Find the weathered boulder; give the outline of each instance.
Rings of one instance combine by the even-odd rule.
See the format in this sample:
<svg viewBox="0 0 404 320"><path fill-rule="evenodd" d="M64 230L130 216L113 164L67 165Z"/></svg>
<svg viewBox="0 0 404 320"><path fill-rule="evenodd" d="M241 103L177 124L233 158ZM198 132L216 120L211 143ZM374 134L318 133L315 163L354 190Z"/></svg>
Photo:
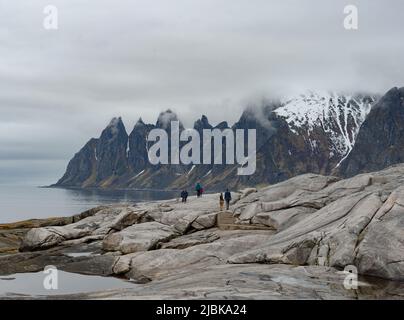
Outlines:
<svg viewBox="0 0 404 320"><path fill-rule="evenodd" d="M215 227L217 223L217 219L218 213L216 212L208 214L200 215L192 222L191 227L197 230L200 230L207 229Z"/></svg>
<svg viewBox="0 0 404 320"><path fill-rule="evenodd" d="M119 251L125 254L141 251L146 251L155 248L159 242L165 242L179 234L171 227L157 222L147 222L145 223L137 224L126 228L118 232L110 234L103 240L103 249L107 251Z"/></svg>
<svg viewBox="0 0 404 320"><path fill-rule="evenodd" d="M175 230L180 233L183 234L187 232L190 228L191 226L198 217L198 216L203 214L204 213L197 212L193 212L180 217L174 225Z"/></svg>
<svg viewBox="0 0 404 320"><path fill-rule="evenodd" d="M147 214L147 210L135 210L135 208L126 208L126 210L122 210L122 212L118 214L112 223L111 228L115 230L121 230L127 227L137 223L143 222L148 220Z"/></svg>
<svg viewBox="0 0 404 320"><path fill-rule="evenodd" d="M316 211L314 208L298 206L290 208L281 210L277 210L266 212L261 212L256 214L251 220L252 223L258 224L262 224L273 228L279 231L287 228L305 218L310 214Z"/></svg>
<svg viewBox="0 0 404 320"><path fill-rule="evenodd" d="M305 174L290 179L281 183L265 188L261 191L262 195L260 198L262 201L269 202L288 197L298 190L302 190L308 192L318 192L324 189L328 186L334 183L339 180L339 178L330 176L325 176L313 174Z"/></svg>
<svg viewBox="0 0 404 320"><path fill-rule="evenodd" d="M20 251L30 251L34 250L45 249L57 245L67 239L55 230L51 228L37 228L29 230L23 239L20 245ZM85 231L82 234L82 236L88 235Z"/></svg>
<svg viewBox="0 0 404 320"><path fill-rule="evenodd" d="M49 248L57 245L65 241L70 240L77 239L89 236L105 236L109 233L111 229L124 225L127 221L129 207L125 206L112 206L103 208L92 215L73 223L63 226L48 227L31 229L24 237L20 246L20 251L39 250ZM119 222L123 219L125 222Z"/></svg>
<svg viewBox="0 0 404 320"><path fill-rule="evenodd" d="M359 269L359 273L367 274L393 280L404 280L404 197L404 188L400 187L395 190L376 214L374 219L370 223L357 249L356 258L355 262Z"/></svg>
<svg viewBox="0 0 404 320"><path fill-rule="evenodd" d="M240 199L242 199L253 193L256 193L257 191L257 189L255 188L246 188L241 190L240 191Z"/></svg>
<svg viewBox="0 0 404 320"><path fill-rule="evenodd" d="M237 216L240 221L249 221L258 213L263 211L262 204L261 202L255 202L251 204L246 206L247 207L243 208L240 214L235 214L236 218Z"/></svg>
<svg viewBox="0 0 404 320"><path fill-rule="evenodd" d="M162 244L161 247L163 249L184 249L193 246L212 242L221 238L217 233L212 232L209 230L203 230L176 238L168 242Z"/></svg>

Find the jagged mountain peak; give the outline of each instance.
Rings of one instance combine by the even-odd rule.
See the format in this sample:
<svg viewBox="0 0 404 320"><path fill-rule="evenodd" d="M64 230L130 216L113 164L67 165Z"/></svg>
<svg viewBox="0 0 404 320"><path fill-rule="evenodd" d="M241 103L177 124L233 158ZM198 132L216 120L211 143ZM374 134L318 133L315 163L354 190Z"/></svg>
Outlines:
<svg viewBox="0 0 404 320"><path fill-rule="evenodd" d="M221 130L229 128L228 122L227 121L223 121L221 122L214 127Z"/></svg>
<svg viewBox="0 0 404 320"><path fill-rule="evenodd" d="M400 87L394 87L388 91L379 101L375 106L375 108L390 108L393 106L398 106L397 101L401 101L401 105L403 105L404 99L404 87L398 88Z"/></svg>
<svg viewBox="0 0 404 320"><path fill-rule="evenodd" d="M120 116L118 117L113 117L110 122L108 126L109 127L116 127L120 125L122 123L123 125L122 118Z"/></svg>
<svg viewBox="0 0 404 320"><path fill-rule="evenodd" d="M164 129L168 129L170 126L171 121L179 121L178 118L177 114L170 109L167 109L167 110L160 113L157 120L156 125L156 127Z"/></svg>
<svg viewBox="0 0 404 320"><path fill-rule="evenodd" d="M141 117L137 120L137 121L134 126L134 129L141 127L147 126L146 125Z"/></svg>
<svg viewBox="0 0 404 320"><path fill-rule="evenodd" d="M194 129L198 130L207 129L211 129L212 127L212 126L209 122L208 118L204 115L202 115L201 118L196 121L195 121L194 125Z"/></svg>
<svg viewBox="0 0 404 320"><path fill-rule="evenodd" d="M120 135L127 136L126 130L123 122L121 117L114 117L103 131L100 137L100 139L114 139Z"/></svg>
<svg viewBox="0 0 404 320"><path fill-rule="evenodd" d="M206 115L202 115L200 119L196 120L199 121L204 124L209 125L209 121Z"/></svg>

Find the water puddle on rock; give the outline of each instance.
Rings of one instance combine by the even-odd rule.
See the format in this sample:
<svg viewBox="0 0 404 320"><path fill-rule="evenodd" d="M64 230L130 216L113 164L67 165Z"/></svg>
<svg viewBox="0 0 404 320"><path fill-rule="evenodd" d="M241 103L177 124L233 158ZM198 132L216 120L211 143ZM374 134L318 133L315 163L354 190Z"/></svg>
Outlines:
<svg viewBox="0 0 404 320"><path fill-rule="evenodd" d="M134 288L137 284L111 277L91 276L71 273L58 270L58 290L49 290L45 289L44 282L45 278L49 275L42 272L32 273L23 273L4 276L0 276L0 297L19 295L40 296L38 295L48 296L83 293L102 291L113 289L117 289Z"/></svg>
<svg viewBox="0 0 404 320"><path fill-rule="evenodd" d="M74 252L72 253L66 253L67 256L75 258L78 257L83 257L96 256L100 254L95 254L91 252Z"/></svg>

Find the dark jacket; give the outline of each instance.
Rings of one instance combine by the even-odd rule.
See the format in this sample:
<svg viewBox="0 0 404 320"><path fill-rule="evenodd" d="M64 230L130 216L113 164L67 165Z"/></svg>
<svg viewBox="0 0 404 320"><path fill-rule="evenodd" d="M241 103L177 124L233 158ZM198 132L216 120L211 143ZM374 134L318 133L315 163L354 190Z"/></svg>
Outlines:
<svg viewBox="0 0 404 320"><path fill-rule="evenodd" d="M230 191L226 191L224 195L224 197L226 201L230 201L232 198L231 199L231 195Z"/></svg>

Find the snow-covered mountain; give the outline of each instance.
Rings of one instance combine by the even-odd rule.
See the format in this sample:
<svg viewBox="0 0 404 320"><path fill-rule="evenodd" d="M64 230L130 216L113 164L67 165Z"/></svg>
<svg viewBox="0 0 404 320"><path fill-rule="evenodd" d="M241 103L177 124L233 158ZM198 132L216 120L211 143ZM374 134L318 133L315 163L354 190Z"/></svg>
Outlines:
<svg viewBox="0 0 404 320"><path fill-rule="evenodd" d="M146 137L153 128L169 128L168 121L178 119L176 114L170 110L160 114L155 124L147 124L139 119L129 136L120 118L115 118L98 139L91 139L71 160L63 177L58 181L57 186L80 187L164 189L179 190L192 187L199 180L209 190L222 190L226 188L234 189L249 186L272 184L303 173L318 173L327 175L337 172L353 149L361 127L378 97L373 95L357 94L344 94L321 92L317 91L297 95L276 101L266 103L258 109L248 108L244 111L239 120L230 128L235 129L256 129L257 137L257 170L252 176L236 176L236 165L160 165L152 165L148 159ZM203 129L217 128L222 130L229 127L227 123L223 122L214 127L209 122L205 115L194 123L194 129L201 133Z"/></svg>
<svg viewBox="0 0 404 320"><path fill-rule="evenodd" d="M288 123L290 130L295 134L301 136L305 136L313 150L318 146L319 141L317 140L315 132L319 129L323 131L330 141L329 152L330 150L330 157L336 156L341 158L337 166L346 158L351 151L360 128L370 111L372 105L377 99L375 95L353 94L345 94L322 92L315 92L311 91L306 93L282 99L281 102L281 107L277 108L274 112Z"/></svg>

